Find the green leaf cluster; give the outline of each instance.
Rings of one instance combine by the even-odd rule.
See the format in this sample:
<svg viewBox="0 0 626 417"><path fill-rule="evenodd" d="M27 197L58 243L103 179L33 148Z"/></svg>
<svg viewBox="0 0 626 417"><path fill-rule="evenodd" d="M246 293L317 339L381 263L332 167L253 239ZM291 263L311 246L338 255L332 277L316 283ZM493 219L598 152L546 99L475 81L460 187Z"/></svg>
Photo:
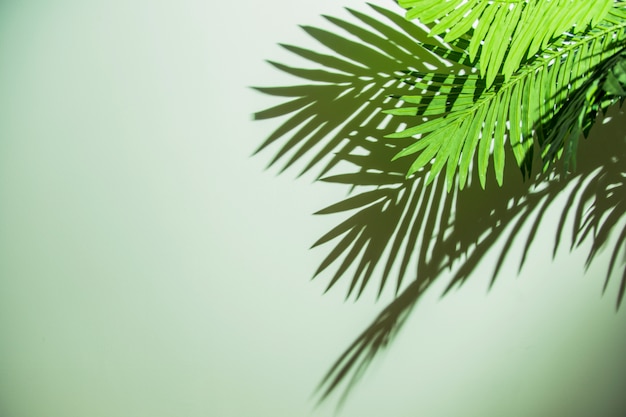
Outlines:
<svg viewBox="0 0 626 417"><path fill-rule="evenodd" d="M467 51L472 61L480 55L481 74L486 77L488 87L501 71L507 81L524 60L529 58L545 47L556 37L567 31L578 33L585 30L589 25L594 26L607 14L613 4L613 0L506 0L500 1L478 0L398 0L401 6L407 9L406 19L415 19L424 24L435 24L431 28L431 35L443 35L443 39L448 42L466 35L471 39Z"/></svg>
<svg viewBox="0 0 626 417"><path fill-rule="evenodd" d="M481 77L479 66L471 64L472 41L460 38L450 41L447 54L439 47L430 49L458 65L453 71L407 72L406 81L417 87L419 93L400 97L404 103L402 107L386 110L389 115L411 117L406 129L387 135L391 138L413 138L414 142L397 154L396 158L410 156L414 158L406 176L426 168L430 173L429 182L440 174L445 175L449 191L456 183L462 190L475 164L481 186L485 186L488 167L491 160L496 180L501 186L505 161L505 145L512 149L516 163L525 175L530 172L535 144L538 145L546 168L563 156L569 161L575 158L576 142L581 134L588 130L600 108L605 108L619 98L614 75L608 81L607 88L602 84L605 74L613 74L612 68L619 62L626 35L626 11L617 3L605 13L601 8L604 18L592 27L572 33L565 33L552 41L511 73L500 73L492 78ZM512 37L508 55L516 55L521 49L516 38ZM413 2L412 14L417 11L430 1ZM483 53L497 46L486 43L482 45ZM431 11L427 20L436 15Z"/></svg>

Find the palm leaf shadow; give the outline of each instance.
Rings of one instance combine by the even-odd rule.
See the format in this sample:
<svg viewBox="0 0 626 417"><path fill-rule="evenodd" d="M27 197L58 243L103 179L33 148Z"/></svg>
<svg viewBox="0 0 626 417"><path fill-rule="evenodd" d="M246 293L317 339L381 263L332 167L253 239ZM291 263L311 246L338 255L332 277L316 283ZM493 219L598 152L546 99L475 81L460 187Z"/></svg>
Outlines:
<svg viewBox="0 0 626 417"><path fill-rule="evenodd" d="M401 328L414 306L445 269L454 270L444 294L462 284L473 275L479 262L500 240L504 241L491 277L492 286L515 241L522 239L524 247L520 257L519 270L523 267L529 249L539 229L551 228L555 235L554 256L564 236L565 219L573 215L571 250L591 238L591 247L587 260L587 267L607 244L611 235L619 233L612 252L604 286L605 290L620 253L625 254L626 236L625 212L626 190L626 143L621 135L613 135L581 144L581 151L586 157L580 161L576 174L565 178L554 175L535 175L534 180L515 184L514 177L507 179L503 188L491 187L483 190L478 187L471 187L457 193L449 199L442 188L434 192L444 196L445 211L451 215L439 234L432 239L428 248L425 237L411 232L404 253L412 252L418 259L409 270L403 269L401 273L413 275L410 282L344 352L326 374L318 387L320 402L345 383L345 389L339 401L340 405L376 355L385 348ZM418 204L406 210L413 215L411 229L437 230L436 222L444 222L444 218L421 216L425 207ZM569 193L558 226L542 224L543 215L566 189ZM618 310L623 299L626 285L626 268L624 268L616 304ZM379 217L366 219L373 224L391 222L397 219L381 213ZM348 253L342 262L364 262L364 255L359 259ZM387 240L388 233L379 237ZM509 175L520 175L508 170Z"/></svg>
<svg viewBox="0 0 626 417"><path fill-rule="evenodd" d="M519 169L506 164L504 186L499 188L492 176L488 177L485 190L472 185L459 192L456 186L447 194L444 180L437 178L426 188L427 169L405 178L409 165L405 158L392 159L412 139L387 139L384 135L401 130L401 119L384 115L380 110L396 106L395 98L415 90L410 77L427 73L446 78L453 74L458 85L463 84L457 63L463 62L463 51L428 37L424 30L391 11L371 5L376 17L348 9L357 24L332 17L325 18L346 35L341 36L319 28L305 27L306 32L331 52L321 53L290 45L282 45L288 50L315 65L317 69L304 69L271 62L276 68L304 80L306 84L283 87L257 87L260 92L290 100L255 114L257 120L281 117L286 119L262 144L256 152L278 146L269 166L281 164L281 172L304 160L305 164L300 174L319 168L317 179L350 187L353 193L346 199L321 210L316 214L343 214L346 218L317 241L312 247L334 244L314 275L326 274L335 265L326 290L334 287L342 277L350 277L346 297L359 298L375 276L379 277L377 295L393 283L395 297L334 363L318 387L320 402L345 384L341 403L376 355L385 348L402 326L420 297L445 270L454 270L446 292L471 278L478 263L497 241L505 239L492 275L493 284L516 239L526 239L520 262L521 269L544 214L551 204L570 184L574 184L561 220L555 231L555 253L562 239L566 217L573 214L573 248L589 237L593 242L588 264L600 253L623 213L624 174L619 168L626 157L624 142L588 148L575 176L563 178L556 174L532 174L533 180L521 183ZM416 116L427 117L430 103L438 94L435 86L426 92ZM612 253L607 280L616 264L626 233L624 228ZM618 297L618 307L623 297L626 275L625 271ZM525 237L520 234L529 223L530 231ZM346 173L346 164L353 169ZM509 148L507 158L513 158Z"/></svg>
<svg viewBox="0 0 626 417"><path fill-rule="evenodd" d="M320 28L303 26L307 33L329 51L329 55L284 43L282 47L319 68L313 69L297 68L269 61L274 66L284 72L302 79L306 84L281 87L254 87L257 91L290 100L254 114L255 120L288 117L256 150L254 154L282 142L268 165L273 166L282 163L281 173L307 156L309 160L301 171L300 176L321 164L329 155L340 154L327 160L317 177L327 174L346 155L366 144L364 142L399 129L400 122L380 112L399 102L393 99L414 89L406 80L406 71L427 72L434 69L449 74L459 68L445 59L446 54L460 53L427 36L427 32L393 12L374 5L370 5L379 16L373 17L353 9L346 9L358 24L328 16L324 18L347 35L341 36ZM442 49L435 54L425 47L423 43L434 43L431 49Z"/></svg>

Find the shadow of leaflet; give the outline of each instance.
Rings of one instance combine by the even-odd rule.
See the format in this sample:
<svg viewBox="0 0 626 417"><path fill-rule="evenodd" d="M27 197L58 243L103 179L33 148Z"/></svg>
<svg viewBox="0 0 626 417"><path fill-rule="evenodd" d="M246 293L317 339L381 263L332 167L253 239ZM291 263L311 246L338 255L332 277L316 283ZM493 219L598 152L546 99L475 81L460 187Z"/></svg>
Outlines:
<svg viewBox="0 0 626 417"><path fill-rule="evenodd" d="M353 239L355 247L364 246L377 248L373 255L366 249L360 257L354 255L354 249L343 257L343 264L359 263L359 267L353 278L354 282L364 263L375 263L381 255L385 241L391 247L388 263L403 249L404 254L396 287L397 295L344 352L325 375L318 388L320 400L325 399L342 384L347 383L340 404L379 351L385 348L402 326L419 299L445 270L455 271L443 295L470 278L485 255L504 239L490 280L493 285L514 242L520 240L524 243L519 265L521 271L538 229L554 231L554 256L563 239L566 218L573 218L570 249L574 249L587 239L591 239L591 248L586 261L587 267L607 244L612 234L619 233L612 251L604 286L605 291L620 253L625 254L626 237L625 206L626 188L626 142L619 128L626 126L626 118L620 117L620 124L597 125L592 134L594 141L584 141L581 146L582 159L575 174L562 178L554 173L546 175L535 174L532 181L520 182L517 170L508 171L504 187L498 188L494 182L484 190L477 187L469 187L452 195L446 194L440 181L433 184L431 198L422 198L410 203L410 197L399 197L402 193L399 188L384 194L381 201L360 210L348 220L355 223L352 230L370 228L369 242ZM563 192L568 192L559 224L542 224L544 214ZM623 273L617 296L616 309L620 307L626 287L626 269L622 258ZM406 217L401 218L396 207L384 200L406 203ZM380 225L396 223L396 235ZM431 203L437 196L441 200L442 210ZM389 269L387 264L382 276L381 289ZM411 276L408 285L400 287L407 274ZM362 287L371 276L371 272L362 278ZM417 259L407 269L411 256ZM347 267L343 266L336 273L343 273ZM356 172L354 183L360 183ZM340 278L336 274L330 284ZM394 209L381 210L385 205ZM356 209L346 204L345 209ZM370 208L380 204L376 211ZM361 218L361 212L370 214ZM616 125L618 130L609 131ZM340 209L335 205L333 212Z"/></svg>

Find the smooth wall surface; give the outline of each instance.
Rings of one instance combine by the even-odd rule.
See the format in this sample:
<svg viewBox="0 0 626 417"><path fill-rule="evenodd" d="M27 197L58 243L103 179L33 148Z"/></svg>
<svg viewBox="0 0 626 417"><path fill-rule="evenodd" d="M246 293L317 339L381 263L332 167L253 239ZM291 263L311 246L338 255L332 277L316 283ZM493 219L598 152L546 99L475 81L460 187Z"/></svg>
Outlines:
<svg viewBox="0 0 626 417"><path fill-rule="evenodd" d="M320 13L343 16L342 6L365 8L361 1L271 2L143 1L97 1L47 0L2 2L0 15L0 417L154 417L329 416L335 414L334 399L316 408L312 391L330 365L385 304L367 295L359 302L344 302L341 290L322 295L326 280L309 281L326 252L307 248L338 221L310 214L346 196L343 188L264 169L271 155L249 156L279 121L252 122L251 113L277 103L248 86L289 84L294 81L262 62L266 59L289 61L291 57L277 46L278 41L313 46L298 24L325 25ZM554 231L541 229L520 274L516 257L511 258L491 292L486 288L498 251L486 257L472 280L442 299L438 296L445 282L420 301L411 318L389 350L376 361L338 414L344 416L617 416L626 411L625 387L626 312L614 310L620 275L619 270L601 295L609 254L601 254L585 273L588 244L571 253L563 246L555 260L550 257ZM622 134L626 121L617 114L600 136ZM545 213L546 224L558 222L559 209ZM394 2L379 0L378 4L394 9Z"/></svg>

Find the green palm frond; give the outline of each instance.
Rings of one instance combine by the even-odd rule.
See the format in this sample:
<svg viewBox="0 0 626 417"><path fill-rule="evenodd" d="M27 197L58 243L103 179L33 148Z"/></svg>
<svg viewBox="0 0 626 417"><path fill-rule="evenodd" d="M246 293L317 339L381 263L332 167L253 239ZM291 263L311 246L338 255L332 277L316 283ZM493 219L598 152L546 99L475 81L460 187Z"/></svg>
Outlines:
<svg viewBox="0 0 626 417"><path fill-rule="evenodd" d="M463 189L477 151L478 176L484 188L489 160L493 159L495 173L498 183L502 183L505 137L513 151L517 165L527 174L530 170L533 148L533 137L551 137L553 142L562 142L563 138L552 133L553 119L558 116L564 116L560 123L566 126L580 123L580 118L574 113L559 114L574 96L587 87L588 82L597 76L596 69L623 51L626 37L626 11L614 7L594 28L578 34L567 34L550 44L543 52L527 62L507 80L498 77L489 89L472 67L466 65L464 73L449 74L412 72L407 75L407 81L421 89L420 94L401 97L408 106L385 111L396 116L410 116L414 121L411 127L388 136L392 138L415 137L415 142L397 154L396 158L412 155L414 159L407 176L425 168L430 171L429 182L445 169L448 191L454 184L455 176L458 172L458 186ZM455 46L466 46L465 41L457 40ZM550 156L558 155L560 151L550 152ZM543 141L543 146L551 146Z"/></svg>
<svg viewBox="0 0 626 417"><path fill-rule="evenodd" d="M501 71L507 81L524 60L531 57L545 47L555 38L567 31L574 33L582 32L590 25L595 25L606 15L613 4L613 0L504 0L498 1L484 0L399 0L399 5L407 9L407 19L417 19L424 24L431 24L431 34L442 35L445 42L450 42L469 33L470 41L468 51L472 61L479 56L481 74L485 77L487 86L491 85L495 78Z"/></svg>

